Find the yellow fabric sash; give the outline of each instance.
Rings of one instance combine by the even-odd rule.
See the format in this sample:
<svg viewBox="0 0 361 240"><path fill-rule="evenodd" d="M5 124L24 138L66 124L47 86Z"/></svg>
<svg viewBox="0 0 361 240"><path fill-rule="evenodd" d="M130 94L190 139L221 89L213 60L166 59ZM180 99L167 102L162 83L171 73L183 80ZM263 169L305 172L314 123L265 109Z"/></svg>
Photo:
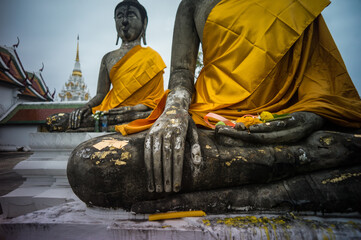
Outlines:
<svg viewBox="0 0 361 240"><path fill-rule="evenodd" d="M149 47L144 48L138 45L133 48L113 66L109 74L110 79L113 87L108 93L100 105L93 108L93 113L97 110L103 111L122 106L133 106L139 104L143 104L151 108L155 107L164 93L163 80L163 69L166 67L162 59L158 53Z"/></svg>
<svg viewBox="0 0 361 240"><path fill-rule="evenodd" d="M196 124L208 127L203 118L207 113L212 112L229 119L234 120L246 114L256 114L265 111L280 114L301 111L309 111L320 115L340 125L347 127L361 127L361 103L360 98L348 74L340 54L326 25L320 13L329 4L329 0L223 0L212 10L206 22L203 35L203 44L204 66L195 85L195 90L189 112ZM129 134L137 131L136 128L125 126L122 133Z"/></svg>

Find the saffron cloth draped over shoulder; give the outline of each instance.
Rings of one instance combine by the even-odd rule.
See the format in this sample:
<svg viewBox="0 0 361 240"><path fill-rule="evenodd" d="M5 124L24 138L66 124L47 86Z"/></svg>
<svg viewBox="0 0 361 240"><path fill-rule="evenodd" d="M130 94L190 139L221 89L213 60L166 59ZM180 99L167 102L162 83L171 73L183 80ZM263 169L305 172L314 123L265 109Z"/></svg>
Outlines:
<svg viewBox="0 0 361 240"><path fill-rule="evenodd" d="M166 67L160 55L155 51L149 47L144 48L138 45L133 48L113 66L109 74L109 77L113 87L108 93L100 105L92 108L93 113L98 110L103 111L123 106L133 106L139 104L143 104L153 109L154 109L164 92L163 79L164 68Z"/></svg>
<svg viewBox="0 0 361 240"><path fill-rule="evenodd" d="M322 10L329 4L329 0L223 0L214 7L207 19L204 29L202 42L204 67L200 73L195 86L195 91L189 111L196 124L208 127L204 120L205 114L212 112L232 120L247 114L255 114L267 111L278 114L306 111L313 112L328 119L337 124L347 127L361 127L361 103L360 98L347 72L346 67L321 14ZM132 124L124 128L124 133L133 133Z"/></svg>

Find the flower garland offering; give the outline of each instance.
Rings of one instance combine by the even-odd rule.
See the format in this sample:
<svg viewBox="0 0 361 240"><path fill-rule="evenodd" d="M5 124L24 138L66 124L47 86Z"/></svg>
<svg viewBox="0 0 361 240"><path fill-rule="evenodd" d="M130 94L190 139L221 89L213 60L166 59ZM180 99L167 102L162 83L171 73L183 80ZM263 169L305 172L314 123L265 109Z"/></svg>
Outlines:
<svg viewBox="0 0 361 240"><path fill-rule="evenodd" d="M263 111L259 116L260 120L264 122L271 120L275 119L274 118L273 114L267 111Z"/></svg>
<svg viewBox="0 0 361 240"><path fill-rule="evenodd" d="M92 116L95 120L99 120L102 115L103 117L104 113L104 112L97 110L93 115L92 113Z"/></svg>
<svg viewBox="0 0 361 240"><path fill-rule="evenodd" d="M249 115L245 115L241 117L236 120L236 123L243 123L243 124L245 128L249 128L252 125L263 123L259 118L258 116Z"/></svg>
<svg viewBox="0 0 361 240"><path fill-rule="evenodd" d="M227 125L222 121L221 121L217 122L218 123L214 126L224 125L225 126Z"/></svg>
<svg viewBox="0 0 361 240"><path fill-rule="evenodd" d="M92 117L93 117L95 121L94 130L95 132L99 132L100 131L99 127L99 123L100 117L104 115L104 112L97 110L93 115L92 113Z"/></svg>
<svg viewBox="0 0 361 240"><path fill-rule="evenodd" d="M279 115L277 114L273 114L267 111L263 111L261 114L255 115L245 115L241 117L236 119L236 121L231 121L217 114L213 113L208 113L204 118L205 122L213 129L217 126L222 125L226 125L234 128L238 130L244 130L248 129L252 125L264 123L272 121L286 119L291 117L290 114L283 114ZM219 120L215 126L209 123L208 118L212 118L216 120Z"/></svg>
<svg viewBox="0 0 361 240"><path fill-rule="evenodd" d="M285 118L290 118L290 115L288 114L276 115L278 114L273 114L267 111L263 111L260 115L254 116L256 115L245 115L241 117L236 120L236 128L244 130L244 128L248 128L253 125L278 120L287 119ZM242 124L237 124L237 123L241 123Z"/></svg>

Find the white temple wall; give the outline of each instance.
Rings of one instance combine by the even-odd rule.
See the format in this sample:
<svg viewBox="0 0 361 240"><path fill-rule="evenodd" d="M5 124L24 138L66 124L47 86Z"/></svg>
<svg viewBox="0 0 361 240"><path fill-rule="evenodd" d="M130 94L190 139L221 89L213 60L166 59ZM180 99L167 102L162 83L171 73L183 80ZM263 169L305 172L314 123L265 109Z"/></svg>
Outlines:
<svg viewBox="0 0 361 240"><path fill-rule="evenodd" d="M38 125L2 125L4 126L0 126L0 151L15 151L24 146L24 150L29 150L29 144L30 146L29 137L29 133L34 133L38 132Z"/></svg>
<svg viewBox="0 0 361 240"><path fill-rule="evenodd" d="M0 85L0 94L1 98L0 107L0 116L2 116L10 107L16 103L17 99L17 95L19 92L17 88Z"/></svg>

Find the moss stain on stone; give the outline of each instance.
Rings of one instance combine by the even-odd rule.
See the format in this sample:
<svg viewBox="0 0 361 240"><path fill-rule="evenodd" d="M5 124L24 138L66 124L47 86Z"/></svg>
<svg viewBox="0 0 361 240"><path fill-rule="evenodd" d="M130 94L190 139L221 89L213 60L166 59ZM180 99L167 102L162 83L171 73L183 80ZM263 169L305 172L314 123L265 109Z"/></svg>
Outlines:
<svg viewBox="0 0 361 240"><path fill-rule="evenodd" d="M210 221L208 219L204 219L202 220L204 225L209 226L211 225Z"/></svg>
<svg viewBox="0 0 361 240"><path fill-rule="evenodd" d="M321 143L322 143L327 146L331 145L334 140L332 137L321 137L320 139Z"/></svg>
<svg viewBox="0 0 361 240"><path fill-rule="evenodd" d="M281 146L276 146L275 149L276 152L282 152L282 148L284 147Z"/></svg>
<svg viewBox="0 0 361 240"><path fill-rule="evenodd" d="M353 177L356 177L361 176L361 173L345 173L347 174L342 174L339 176L334 178L326 179L321 182L322 184L333 183L337 183Z"/></svg>
<svg viewBox="0 0 361 240"><path fill-rule="evenodd" d="M237 161L239 160L243 160L244 162L248 162L248 161L245 157L241 156L236 156L236 157L232 159L229 161L225 162L225 165L229 167L229 165L230 167L232 163Z"/></svg>
<svg viewBox="0 0 361 240"><path fill-rule="evenodd" d="M111 161L113 161L115 165L122 166L122 165L126 165L127 163L124 161L120 160L116 160L112 159Z"/></svg>
<svg viewBox="0 0 361 240"><path fill-rule="evenodd" d="M168 115L172 115L176 114L176 110L169 110L171 111L167 111L166 114Z"/></svg>
<svg viewBox="0 0 361 240"><path fill-rule="evenodd" d="M128 160L132 157L131 156L130 152L123 152L121 155L121 160Z"/></svg>

